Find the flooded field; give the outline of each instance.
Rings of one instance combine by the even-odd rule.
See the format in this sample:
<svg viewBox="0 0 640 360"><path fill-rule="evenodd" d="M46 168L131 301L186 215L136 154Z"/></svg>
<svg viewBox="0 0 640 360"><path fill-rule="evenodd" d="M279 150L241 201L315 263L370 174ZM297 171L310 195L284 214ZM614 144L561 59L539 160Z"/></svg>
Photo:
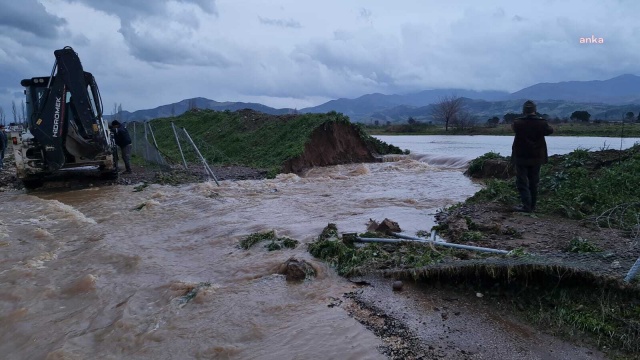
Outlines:
<svg viewBox="0 0 640 360"><path fill-rule="evenodd" d="M337 298L354 287L308 255L305 244L317 236L328 222L336 223L343 232L364 231L367 220L388 218L399 221L408 233L432 228L432 214L439 208L469 196L479 188L458 171L433 167L418 161L407 159L395 162L315 168L302 177L290 174L271 180L207 183L174 187L153 185L137 193L132 186L115 186L63 192L0 193L3 215L0 224L0 310L3 315L0 331L0 352L11 358L176 358L313 358L356 359L382 357L377 348L381 341L340 308L328 308L331 296ZM247 251L238 248L238 241L251 233L274 229L279 236L287 236L303 242L296 249L269 252L260 244ZM279 265L293 256L311 261L320 273L317 279L299 284L288 283L277 271ZM201 283L207 283L188 304L179 301L188 290Z"/></svg>
<svg viewBox="0 0 640 360"><path fill-rule="evenodd" d="M138 358L257 359L384 359L378 348L383 341L340 307L327 306L346 292L353 291L355 286L309 255L305 247L330 223L336 223L341 232L364 232L369 219L398 221L407 234L432 228L436 210L469 197L481 187L461 174L470 154L454 151L390 158L388 162L315 168L301 176L286 174L270 180L227 181L176 186L151 185L136 193L134 186L108 186L69 191L8 191L0 194L0 351L5 359L134 359ZM301 241L297 248L270 252L261 243L246 251L238 247L239 241L251 233L269 231ZM290 284L277 272L280 265L291 257L310 261L319 273L314 280ZM492 352L457 341L454 345L472 352L459 358L499 358L505 354L501 345ZM585 350L560 343L555 356L542 355L538 358L561 358L566 355L585 354ZM496 339L510 333L509 326L474 321L497 329ZM418 325L421 315L433 310L416 308L409 317ZM425 339L435 346L449 333ZM390 303L388 311L396 311L405 299ZM397 146L412 147L398 139ZM460 336L470 329L461 328L456 336Z"/></svg>

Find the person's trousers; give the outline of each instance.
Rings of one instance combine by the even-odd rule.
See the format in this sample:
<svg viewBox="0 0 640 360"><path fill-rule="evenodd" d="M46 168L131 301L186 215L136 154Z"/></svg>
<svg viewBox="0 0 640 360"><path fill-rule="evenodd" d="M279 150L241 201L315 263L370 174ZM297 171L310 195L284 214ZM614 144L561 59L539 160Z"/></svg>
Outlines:
<svg viewBox="0 0 640 360"><path fill-rule="evenodd" d="M528 166L515 164L516 174L516 186L520 196L523 207L528 210L534 210L536 206L538 191L538 187L540 176L540 171L541 165L534 165Z"/></svg>
<svg viewBox="0 0 640 360"><path fill-rule="evenodd" d="M5 149L0 149L0 169L4 168L3 167L3 162L5 154Z"/></svg>
<svg viewBox="0 0 640 360"><path fill-rule="evenodd" d="M130 159L131 157L132 148L132 144L130 144L120 148L121 150L121 156L125 165L126 172L127 171L131 171Z"/></svg>

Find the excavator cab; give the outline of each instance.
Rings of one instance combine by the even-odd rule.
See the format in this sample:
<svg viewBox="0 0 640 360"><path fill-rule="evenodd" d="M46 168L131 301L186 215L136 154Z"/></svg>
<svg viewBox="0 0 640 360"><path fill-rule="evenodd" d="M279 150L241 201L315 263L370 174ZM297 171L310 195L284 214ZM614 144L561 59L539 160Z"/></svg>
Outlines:
<svg viewBox="0 0 640 360"><path fill-rule="evenodd" d="M18 175L22 179L42 177L62 169L78 167L96 166L105 174L118 175L114 156L116 147L106 122L102 116L103 107L98 86L92 74L84 71L77 55L70 47L54 51L56 59L51 75L21 80L21 84L25 89L28 133L13 143Z"/></svg>

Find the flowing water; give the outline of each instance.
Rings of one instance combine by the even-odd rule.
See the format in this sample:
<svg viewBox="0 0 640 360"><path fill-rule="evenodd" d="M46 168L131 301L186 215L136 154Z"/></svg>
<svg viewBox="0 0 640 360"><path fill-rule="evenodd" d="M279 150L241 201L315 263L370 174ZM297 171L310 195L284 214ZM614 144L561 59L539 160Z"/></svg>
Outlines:
<svg viewBox="0 0 640 360"><path fill-rule="evenodd" d="M327 307L331 300L352 289L352 285L306 253L306 243L312 241L328 223L336 223L340 232L363 232L369 219L398 221L406 233L431 229L435 210L466 198L481 188L462 175L461 169L470 155L453 146L447 151L433 151L373 164L356 164L312 169L301 177L289 173L270 180L209 183L176 186L152 185L137 193L132 186L114 186L62 192L0 192L0 353L4 359L134 359L138 358L263 359L370 359L383 358L376 348L382 342L339 307ZM273 230L278 234L302 241L297 249L268 252L261 243L246 251L238 248L238 241L251 233ZM277 272L279 265L292 256L312 262L319 272L316 280L290 284ZM412 137L413 148L400 136L389 142L416 152L433 146ZM199 283L205 283L192 301L184 302L182 296ZM444 150L448 144L439 143L433 147Z"/></svg>

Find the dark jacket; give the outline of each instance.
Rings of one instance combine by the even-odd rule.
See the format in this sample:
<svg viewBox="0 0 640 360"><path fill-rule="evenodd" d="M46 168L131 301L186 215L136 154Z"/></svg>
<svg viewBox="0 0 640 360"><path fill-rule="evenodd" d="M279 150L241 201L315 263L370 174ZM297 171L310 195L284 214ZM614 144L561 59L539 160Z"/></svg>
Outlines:
<svg viewBox="0 0 640 360"><path fill-rule="evenodd" d="M0 130L0 150L3 150L7 148L8 144L8 138L4 130Z"/></svg>
<svg viewBox="0 0 640 360"><path fill-rule="evenodd" d="M553 128L543 119L535 115L526 115L528 116L516 119L512 125L515 135L512 147L512 161L517 165L523 165L528 166L544 164L548 162L548 154L545 136L553 133Z"/></svg>
<svg viewBox="0 0 640 360"><path fill-rule="evenodd" d="M124 147L132 143L130 136L126 128L120 126L116 128L113 128L114 136L115 143L120 147Z"/></svg>

